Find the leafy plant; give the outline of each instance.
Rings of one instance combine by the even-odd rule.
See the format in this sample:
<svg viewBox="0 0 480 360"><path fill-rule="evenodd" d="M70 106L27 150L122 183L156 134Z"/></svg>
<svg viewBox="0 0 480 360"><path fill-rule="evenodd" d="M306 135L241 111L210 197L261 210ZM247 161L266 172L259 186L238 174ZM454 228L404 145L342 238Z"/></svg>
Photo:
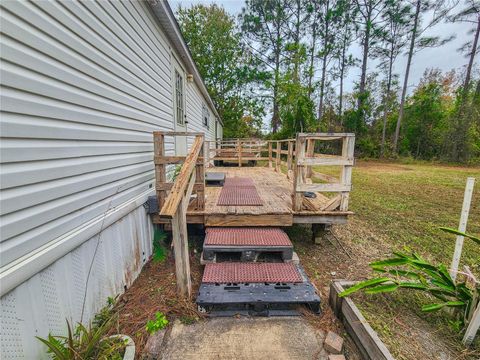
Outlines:
<svg viewBox="0 0 480 360"><path fill-rule="evenodd" d="M435 311L445 307L455 308L461 311L465 317L471 313L470 309L476 306L478 295L478 287L474 289L468 288L465 282L456 283L451 277L446 267L441 264L437 266L431 264L415 253L409 255L399 252L394 252L394 256L390 258L370 263L371 268L375 271L384 274L385 276L372 279L361 282L347 289L338 295L342 297L348 296L360 290L368 294L372 294L392 292L402 288L422 291L429 294L438 300L436 302L422 306L422 311L429 312Z"/></svg>
<svg viewBox="0 0 480 360"><path fill-rule="evenodd" d="M115 317L114 306L118 297L118 295L114 297L108 297L107 299L106 306L105 306L96 314L95 314L93 322L92 322L94 327L100 327L107 323L108 322L113 318Z"/></svg>
<svg viewBox="0 0 480 360"><path fill-rule="evenodd" d="M49 335L47 339L37 337L37 339L47 346L47 351L54 360L78 360L109 359L118 360L122 359L124 349L126 345L124 340L116 338L104 337L111 325L111 319L100 326L93 326L86 327L79 322L74 330L72 325L67 321L68 336Z"/></svg>
<svg viewBox="0 0 480 360"><path fill-rule="evenodd" d="M165 315L161 312L156 312L155 316L155 320L148 320L148 321L146 325L146 330L149 334L153 334L162 329L166 327L169 323L169 322Z"/></svg>

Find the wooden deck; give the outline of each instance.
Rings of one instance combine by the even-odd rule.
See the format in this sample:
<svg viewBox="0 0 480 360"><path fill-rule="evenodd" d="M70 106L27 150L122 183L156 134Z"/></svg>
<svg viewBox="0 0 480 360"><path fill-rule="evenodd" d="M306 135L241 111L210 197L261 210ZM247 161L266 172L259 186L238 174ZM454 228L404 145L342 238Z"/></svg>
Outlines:
<svg viewBox="0 0 480 360"><path fill-rule="evenodd" d="M203 223L207 226L290 226L294 223L347 223L347 217L353 213L349 211L321 211L331 199L318 193L316 198L308 199L309 207L314 206L316 210L304 208L301 212L292 210L292 180L289 180L285 174L277 172L273 169L266 167L212 167L205 170L209 172L220 172L225 173L226 177L247 177L252 179L260 196L264 202L263 206L221 206L217 205L218 200L222 187L216 186L205 186L205 207L203 211L196 210L193 202L187 211L187 223ZM163 223L162 219L155 217L156 222Z"/></svg>
<svg viewBox="0 0 480 360"><path fill-rule="evenodd" d="M296 139L266 141L250 140L227 140L214 143L205 141L205 147L199 152L205 156L200 158L196 149L195 159L182 167L185 173L175 184L167 181L165 173L165 165L169 163L177 164L185 158L185 164L190 157L164 156L163 138L170 133L157 133L155 154L157 198L162 209L161 214L152 216L154 223L169 224L182 198L186 212L186 222L201 224L208 226L290 226L295 223L318 224L337 224L346 223L348 216L352 214L348 209L348 198L351 186L351 168L353 164L353 150L354 138L352 134L298 134ZM263 201L263 206L217 206L222 187L206 186L202 172L224 172L227 178L246 177L252 179L259 195ZM335 156L314 153L314 141L326 141L338 139L343 141L341 155ZM319 177L327 183L312 183L313 178L319 178L312 167L321 165L340 166L342 170L340 178L327 176ZM230 158L236 166L213 166L220 154L225 160L225 152L229 152ZM243 160L255 160L266 162L267 166L247 166L242 166ZM188 133L171 133L170 136L188 136ZM304 196L305 191L316 194L314 198ZM167 195L173 200L164 205ZM202 134L194 134L201 143ZM287 169L287 174L282 172L282 165Z"/></svg>

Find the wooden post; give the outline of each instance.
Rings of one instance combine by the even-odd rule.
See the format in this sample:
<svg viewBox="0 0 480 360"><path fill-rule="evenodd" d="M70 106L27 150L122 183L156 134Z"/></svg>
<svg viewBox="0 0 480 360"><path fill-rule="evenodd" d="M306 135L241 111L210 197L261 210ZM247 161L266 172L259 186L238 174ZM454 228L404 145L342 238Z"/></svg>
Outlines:
<svg viewBox="0 0 480 360"><path fill-rule="evenodd" d="M204 141L204 153L205 163L205 167L208 168L210 167L210 148L211 142L209 141Z"/></svg>
<svg viewBox="0 0 480 360"><path fill-rule="evenodd" d="M273 155L272 154L272 143L270 140L268 143L268 150L269 164L269 168L272 168Z"/></svg>
<svg viewBox="0 0 480 360"><path fill-rule="evenodd" d="M290 179L292 178L293 156L293 141L288 140L288 146L287 165L287 178Z"/></svg>
<svg viewBox="0 0 480 360"><path fill-rule="evenodd" d="M306 156L309 157L313 157L314 155L314 150L315 140L313 139L308 139L307 142L307 149ZM306 168L306 178L311 178L312 174L312 166L310 165L309 164Z"/></svg>
<svg viewBox="0 0 480 360"><path fill-rule="evenodd" d="M155 164L156 189L156 192L159 209L161 209L165 201L166 197L166 190L162 187L166 182L166 175L165 164ZM165 156L164 138L163 134L154 133L154 156L162 157Z"/></svg>
<svg viewBox="0 0 480 360"><path fill-rule="evenodd" d="M461 232L465 233L466 230L469 213L473 191L475 180L476 179L470 176L467 180L465 189L463 202L461 216L458 229ZM462 252L464 237L457 234L456 243L453 257L450 270L450 274L453 280L455 281Z"/></svg>
<svg viewBox="0 0 480 360"><path fill-rule="evenodd" d="M293 185L292 204L294 211L301 211L302 207L303 199L303 193L297 191L298 186L304 183L303 166L298 164L303 160L305 156L305 137L297 135L295 150L296 154L295 158L294 173Z"/></svg>
<svg viewBox="0 0 480 360"><path fill-rule="evenodd" d="M242 165L242 143L240 139L237 139L237 143L238 159L238 166L241 167Z"/></svg>
<svg viewBox="0 0 480 360"><path fill-rule="evenodd" d="M191 297L191 282L189 258L188 245L187 225L185 208L186 208L185 202L189 200L182 196L181 204L178 207L175 215L171 220L174 251L177 287L180 297Z"/></svg>
<svg viewBox="0 0 480 360"><path fill-rule="evenodd" d="M196 195L197 193L197 210L204 210L205 198L205 161L205 156L203 156L204 153L210 151L205 149L205 141L200 153L203 157L197 159L197 162L195 172L196 179L195 183L197 186Z"/></svg>
<svg viewBox="0 0 480 360"><path fill-rule="evenodd" d="M355 140L354 136L344 136L342 146L342 156L344 159L348 159L353 161L354 157L354 150ZM341 178L341 184L351 187L352 165L345 165L342 167ZM347 211L349 202L349 191L341 192L340 211Z"/></svg>
<svg viewBox="0 0 480 360"><path fill-rule="evenodd" d="M276 143L276 156L275 171L277 172L281 172L281 167L280 169L281 163L281 143L282 142L278 141Z"/></svg>

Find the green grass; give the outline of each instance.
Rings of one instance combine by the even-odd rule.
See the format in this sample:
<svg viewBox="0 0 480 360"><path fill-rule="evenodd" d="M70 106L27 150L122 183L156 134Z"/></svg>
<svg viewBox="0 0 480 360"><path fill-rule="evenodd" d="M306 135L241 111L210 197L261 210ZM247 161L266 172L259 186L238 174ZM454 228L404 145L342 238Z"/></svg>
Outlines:
<svg viewBox="0 0 480 360"><path fill-rule="evenodd" d="M359 161L354 168L352 177L353 189L350 196L350 209L356 213L346 230L341 230L342 240L353 254L359 255L349 260L348 279L357 280L375 276L364 266L367 262L377 260L378 254L375 250L381 248L388 252L407 248L417 252L432 262L450 265L455 245L455 236L441 231L439 227L444 226L457 228L463 201L464 191L467 177L472 176L477 179L474 191L467 228L467 232L478 236L480 232L480 168L435 165L426 163L384 163L377 161ZM429 301L424 295L413 291L399 291L398 293L385 295L357 296L356 301L367 319L385 342L397 359L409 359L416 354L420 356L422 350L417 345L417 349L407 344L415 338L414 332L405 335L410 325L413 329L424 326L429 333L435 333L439 339L462 358L470 358L468 354L464 354L460 342L461 336L451 323L451 315L443 311L433 314L421 313L421 305ZM480 277L480 247L466 238L460 266L467 265ZM315 171L339 177L338 167L316 167ZM308 245L299 244L300 252L305 246L305 262L309 261L312 248ZM332 260L325 271L338 270L336 262ZM423 325L407 322L413 318L418 317ZM311 266L307 265L311 277L315 274ZM402 321L408 324L406 330L401 327ZM319 252L330 251L325 245Z"/></svg>
<svg viewBox="0 0 480 360"><path fill-rule="evenodd" d="M400 249L407 246L434 261L450 264L455 242L455 236L438 230L441 225L457 229L460 216L466 179L470 176L476 177L477 181L474 191L467 229L469 233L480 235L480 168L451 167L423 164L412 164L404 165L392 163L368 162L359 162L354 169L352 178L353 188L350 199L350 209L354 211L357 218L382 235L386 235L393 249ZM462 261L480 271L480 250L473 242L465 241ZM321 169L317 167L315 171L332 174L333 168Z"/></svg>

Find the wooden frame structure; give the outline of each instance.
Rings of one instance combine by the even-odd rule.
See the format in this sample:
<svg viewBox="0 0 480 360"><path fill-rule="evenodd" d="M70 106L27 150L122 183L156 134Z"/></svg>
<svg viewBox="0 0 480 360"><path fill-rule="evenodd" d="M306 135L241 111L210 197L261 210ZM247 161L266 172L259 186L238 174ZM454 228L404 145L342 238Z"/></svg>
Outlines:
<svg viewBox="0 0 480 360"><path fill-rule="evenodd" d="M154 132L154 159L156 179L156 190L161 216L171 220L172 233L175 256L177 287L181 296L191 296L191 282L189 258L188 253L187 210L191 203L192 195L196 194L194 201L198 210L203 210L205 202L205 191L204 176L205 170L203 153L204 149L204 133L160 132ZM194 135L194 141L188 156L165 156L165 136L190 136ZM173 183L167 181L166 166L183 162L181 169Z"/></svg>
<svg viewBox="0 0 480 360"><path fill-rule="evenodd" d="M204 141L204 133L164 132L154 132L154 158L156 181L156 191L160 213L153 216L153 222L170 226L172 231L175 254L177 281L180 295L186 296L191 294L191 288L188 252L187 223L199 223L208 226L289 226L294 223L313 224L322 224L345 223L349 214L348 204L353 164L354 135L347 133L298 133L295 139L271 140L247 139L235 139L216 141ZM217 161L229 162L238 166L219 168L229 176L249 177L253 179L261 196L264 200L264 206L222 206L216 205L221 188L205 187L205 173ZM189 154L185 156L174 156L166 155L165 142L166 137L177 137L186 136L194 138ZM320 148L316 142L341 140L341 155L327 155L315 152ZM339 166L341 169L339 178L314 171L316 166ZM167 168L181 164L181 168L175 180L168 179ZM242 167L245 161L259 162L264 161L269 167ZM315 192L314 198L305 196L305 192ZM313 183L319 178L323 183ZM339 193L333 196L324 193Z"/></svg>

